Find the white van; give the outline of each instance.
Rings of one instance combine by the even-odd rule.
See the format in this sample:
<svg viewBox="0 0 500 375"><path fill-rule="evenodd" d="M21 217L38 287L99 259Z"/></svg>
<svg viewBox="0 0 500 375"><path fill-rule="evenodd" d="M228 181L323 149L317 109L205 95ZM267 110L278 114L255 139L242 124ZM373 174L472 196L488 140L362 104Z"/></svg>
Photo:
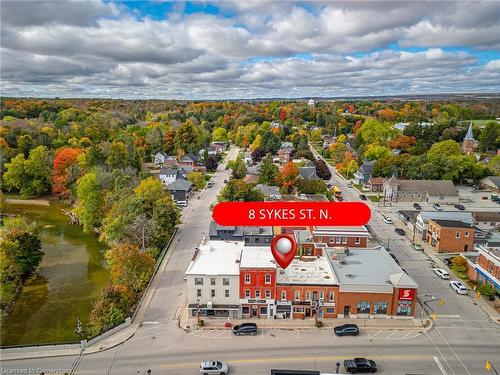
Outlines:
<svg viewBox="0 0 500 375"><path fill-rule="evenodd" d="M178 207L187 207L187 201L180 201L182 200L178 201L175 202Z"/></svg>

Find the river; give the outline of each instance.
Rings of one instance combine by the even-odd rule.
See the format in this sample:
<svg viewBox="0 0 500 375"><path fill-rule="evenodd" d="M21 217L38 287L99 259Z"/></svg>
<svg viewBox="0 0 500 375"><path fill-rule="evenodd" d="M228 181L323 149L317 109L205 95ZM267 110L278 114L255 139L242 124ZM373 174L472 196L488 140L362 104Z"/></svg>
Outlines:
<svg viewBox="0 0 500 375"><path fill-rule="evenodd" d="M7 212L19 214L30 222L36 222L42 241L42 249L45 253L42 261L35 273L26 281L9 316L3 322L1 332L1 345L36 344L75 341L80 340L75 331L78 317L85 327L94 301L103 287L110 284L109 271L105 268L104 250L105 246L97 240L97 236L84 233L81 227L67 225L68 217L61 212L61 208L68 208L68 206L58 202L51 202L50 205L29 204L7 203Z"/></svg>

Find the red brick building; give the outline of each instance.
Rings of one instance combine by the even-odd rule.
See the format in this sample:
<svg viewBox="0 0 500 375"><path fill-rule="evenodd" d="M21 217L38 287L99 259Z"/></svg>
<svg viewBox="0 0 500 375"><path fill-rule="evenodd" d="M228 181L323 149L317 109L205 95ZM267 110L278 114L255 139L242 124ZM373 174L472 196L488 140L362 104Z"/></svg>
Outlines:
<svg viewBox="0 0 500 375"><path fill-rule="evenodd" d="M261 317L265 318L274 316L274 303L276 296L276 265L269 247L248 247L243 249L240 262L240 302L243 318L257 317Z"/></svg>
<svg viewBox="0 0 500 375"><path fill-rule="evenodd" d="M496 248L489 248L483 244L477 247L477 255L471 254L461 254L468 261L468 277L473 280L481 284L491 284L498 294L500 291L500 249Z"/></svg>
<svg viewBox="0 0 500 375"><path fill-rule="evenodd" d="M428 230L427 241L434 249L437 253L456 252L465 252L473 250L474 237L475 231L473 225L471 224L459 221L430 219L428 223Z"/></svg>
<svg viewBox="0 0 500 375"><path fill-rule="evenodd" d="M352 227L342 227L313 227L312 234L312 238L314 243L324 243L331 247L357 247L366 248L368 240L369 232L364 226Z"/></svg>

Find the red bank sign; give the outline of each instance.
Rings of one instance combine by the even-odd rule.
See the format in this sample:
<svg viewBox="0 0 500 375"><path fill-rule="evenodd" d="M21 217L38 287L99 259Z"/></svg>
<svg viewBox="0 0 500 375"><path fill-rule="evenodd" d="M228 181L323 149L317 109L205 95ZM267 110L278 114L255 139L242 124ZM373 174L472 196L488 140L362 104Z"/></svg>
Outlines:
<svg viewBox="0 0 500 375"><path fill-rule="evenodd" d="M359 202L222 202L215 206L212 216L216 223L223 226L358 226L367 224L370 218L371 214L369 207L365 203Z"/></svg>
<svg viewBox="0 0 500 375"><path fill-rule="evenodd" d="M412 301L414 298L415 293L415 289L399 289L399 300L407 300Z"/></svg>

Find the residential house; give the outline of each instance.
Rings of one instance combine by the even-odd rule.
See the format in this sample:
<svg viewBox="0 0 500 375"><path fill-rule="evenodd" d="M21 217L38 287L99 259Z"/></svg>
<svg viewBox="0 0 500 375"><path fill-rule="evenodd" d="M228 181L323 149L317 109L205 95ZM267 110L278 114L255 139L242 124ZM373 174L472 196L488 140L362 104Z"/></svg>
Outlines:
<svg viewBox="0 0 500 375"><path fill-rule="evenodd" d="M223 151L228 148L226 147L228 146L227 142L223 141L215 141L211 143L212 146L222 148L222 152Z"/></svg>
<svg viewBox="0 0 500 375"><path fill-rule="evenodd" d="M182 156L178 162L179 165L184 166L184 165L189 166L194 166L199 164L201 159L200 156L201 155L191 154L184 154L186 155Z"/></svg>
<svg viewBox="0 0 500 375"><path fill-rule="evenodd" d="M245 164L249 165L252 164L253 164L252 157L252 153L250 152L245 152L244 155L244 160Z"/></svg>
<svg viewBox="0 0 500 375"><path fill-rule="evenodd" d="M283 143L282 141L280 148L283 149L287 149L291 151L293 151L294 147L292 142L284 141Z"/></svg>
<svg viewBox="0 0 500 375"><path fill-rule="evenodd" d="M300 167L299 169L300 177L306 180L318 180L321 179L317 176L316 169L315 167Z"/></svg>
<svg viewBox="0 0 500 375"><path fill-rule="evenodd" d="M366 185L370 190L372 192L382 192L383 190L383 185L387 179L386 179L382 177L371 177L368 181Z"/></svg>
<svg viewBox="0 0 500 375"><path fill-rule="evenodd" d="M470 279L480 284L491 284L495 290L497 294L500 293L500 249L494 249L481 245L476 248L477 253L471 254L461 254L468 261L468 270L467 274Z"/></svg>
<svg viewBox="0 0 500 375"><path fill-rule="evenodd" d="M483 189L489 190L496 193L500 193L500 176L489 176L484 178L479 181L479 186Z"/></svg>
<svg viewBox="0 0 500 375"><path fill-rule="evenodd" d="M392 177L383 184L383 194L386 200L397 202L407 201L412 202L422 202L446 204L458 204L459 194L452 181L446 180L399 180L394 177Z"/></svg>
<svg viewBox="0 0 500 375"><path fill-rule="evenodd" d="M401 131L401 132L405 130L405 128L410 124L407 122L399 122L395 124L394 123L394 128L396 128L396 129Z"/></svg>
<svg viewBox="0 0 500 375"><path fill-rule="evenodd" d="M353 181L356 184L363 185L367 184L371 177L375 161L370 161L366 158L359 168L354 174Z"/></svg>
<svg viewBox="0 0 500 375"><path fill-rule="evenodd" d="M221 241L211 241L206 244L200 245L199 249L195 251L193 259L185 273L187 289L187 301L189 316L193 318L197 316L206 317L240 318L239 262L241 257L242 243Z"/></svg>
<svg viewBox="0 0 500 375"><path fill-rule="evenodd" d="M158 175L159 178L166 186L175 181L179 179L187 180L187 176L188 172L182 168L172 168L162 167Z"/></svg>
<svg viewBox="0 0 500 375"><path fill-rule="evenodd" d="M280 163L285 164L289 162L291 158L291 156L292 150L291 150L287 148L284 149L282 148L278 150L278 159Z"/></svg>
<svg viewBox="0 0 500 375"><path fill-rule="evenodd" d="M154 159L153 162L157 165L174 165L176 161L175 156L169 156L167 155L163 152L158 152L154 155Z"/></svg>
<svg viewBox="0 0 500 375"><path fill-rule="evenodd" d="M166 186L166 190L170 193L171 196L174 201L187 201L190 194L192 190L192 183L186 180L182 179L177 179Z"/></svg>
<svg viewBox="0 0 500 375"><path fill-rule="evenodd" d="M474 238L474 226L470 223L452 220L446 220L430 219L428 225L427 242L433 247L436 252L441 253L465 252L473 250Z"/></svg>
<svg viewBox="0 0 500 375"><path fill-rule="evenodd" d="M282 197L279 188L276 186L271 186L263 184L259 184L255 186L255 189L261 191L265 196L267 198L270 200L280 200Z"/></svg>

